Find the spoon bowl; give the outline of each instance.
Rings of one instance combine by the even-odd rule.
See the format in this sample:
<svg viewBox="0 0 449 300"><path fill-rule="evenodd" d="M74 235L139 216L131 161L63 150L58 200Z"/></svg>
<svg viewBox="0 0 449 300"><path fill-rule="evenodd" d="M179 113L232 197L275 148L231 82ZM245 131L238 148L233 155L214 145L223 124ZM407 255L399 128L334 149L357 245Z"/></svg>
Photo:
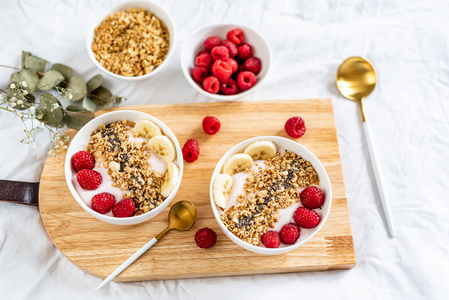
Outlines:
<svg viewBox="0 0 449 300"><path fill-rule="evenodd" d="M187 201L181 201L173 205L169 213L169 227L178 230L183 231L191 228L194 224L197 218L197 213L196 209L194 205Z"/></svg>
<svg viewBox="0 0 449 300"><path fill-rule="evenodd" d="M350 57L343 62L338 69L336 79L336 83L339 90L343 96L351 100L360 101L368 96L373 91L377 81L376 73L372 64L366 59L359 57Z"/></svg>

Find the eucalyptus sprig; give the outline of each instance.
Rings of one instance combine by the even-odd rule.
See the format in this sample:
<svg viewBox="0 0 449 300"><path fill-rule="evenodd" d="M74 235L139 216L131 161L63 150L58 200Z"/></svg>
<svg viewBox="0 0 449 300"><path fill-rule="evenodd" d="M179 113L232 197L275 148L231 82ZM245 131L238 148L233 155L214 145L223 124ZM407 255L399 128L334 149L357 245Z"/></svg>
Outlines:
<svg viewBox="0 0 449 300"><path fill-rule="evenodd" d="M37 148L35 132L41 128L46 129L50 135L51 145L49 155L55 155L55 151L59 148L67 147L69 141L66 137L61 139L63 132L62 128L66 126L73 129L78 130L93 118L96 110L108 107L112 104L118 104L125 98L114 95L107 89L102 86L104 80L102 75L97 75L85 82L83 78L77 75L73 76L73 68L59 63L53 64L49 70L49 62L26 51L22 51L22 68L0 65L0 66L18 70L11 75L9 85L5 88L0 90L0 109L12 113L21 120L24 127L25 138L19 140L26 144L34 143L33 148ZM67 101L72 104L64 107L59 100Z"/></svg>

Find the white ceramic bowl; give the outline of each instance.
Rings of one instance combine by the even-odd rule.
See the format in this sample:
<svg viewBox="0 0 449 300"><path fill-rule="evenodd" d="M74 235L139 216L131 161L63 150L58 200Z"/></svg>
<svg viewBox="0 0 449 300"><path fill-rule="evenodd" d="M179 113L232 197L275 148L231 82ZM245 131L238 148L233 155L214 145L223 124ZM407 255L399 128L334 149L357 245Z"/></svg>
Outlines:
<svg viewBox="0 0 449 300"><path fill-rule="evenodd" d="M216 220L219 226L226 235L234 242L238 245L250 251L261 254L279 254L291 251L298 248L312 238L320 229L324 224L329 214L332 200L332 191L330 181L326 170L316 156L307 148L296 142L282 137L272 136L261 136L246 140L236 145L226 152L216 165L211 179L210 188L210 199L213 212ZM320 182L318 186L323 192L325 196L325 201L322 207L321 211L317 211L321 217L321 221L319 225L312 229L307 229L301 228L300 236L296 243L292 245L286 245L282 244L277 248L267 248L250 244L241 240L228 230L221 220L219 211L213 199L213 182L215 178L221 171L226 160L231 156L237 153L242 153L245 148L251 143L258 140L271 140L277 145L278 149L282 148L298 154L311 163L317 172Z"/></svg>
<svg viewBox="0 0 449 300"><path fill-rule="evenodd" d="M129 110L122 110L104 114L95 118L82 127L74 137L67 151L65 162L65 173L66 181L70 191L75 199L82 208L91 215L100 220L109 223L119 225L130 225L144 222L154 217L164 210L173 200L180 186L183 173L183 160L182 151L175 135L162 121L148 114L142 112ZM71 157L77 152L83 150L89 141L91 133L95 130L102 124L107 124L118 121L125 120L136 122L144 119L152 121L160 127L165 135L171 139L175 146L176 150L176 157L175 162L179 168L180 172L180 178L173 192L158 206L154 209L142 215L125 218L118 218L101 214L94 211L83 201L77 192L72 182L74 173L75 173L71 165Z"/></svg>
<svg viewBox="0 0 449 300"><path fill-rule="evenodd" d="M271 66L272 54L267 42L262 36L252 29L242 25L230 24L218 24L201 28L191 34L184 42L181 52L181 68L186 79L197 91L206 96L218 100L235 100L247 95L259 87L267 76ZM207 92L197 83L191 78L191 70L194 66L196 57L198 53L205 49L203 43L209 36L216 36L223 40L226 39L226 35L231 29L239 28L243 30L246 38L245 42L251 45L253 49L254 56L258 57L262 62L262 67L261 71L256 77L256 83L252 88L234 95L228 95L212 94Z"/></svg>
<svg viewBox="0 0 449 300"><path fill-rule="evenodd" d="M125 2L113 8L105 14L91 27L87 36L86 44L88 55L97 67L107 74L113 77L129 81L137 81L149 78L149 77L153 76L162 70L167 64L174 51L175 45L175 26L172 19L166 10L152 2L146 1L128 1L130 2ZM140 76L129 77L116 74L104 68L95 57L95 56L91 48L92 42L94 37L95 29L107 16L117 12L126 10L134 7L139 8L143 8L157 16L167 27L169 34L169 50L163 62L150 73Z"/></svg>

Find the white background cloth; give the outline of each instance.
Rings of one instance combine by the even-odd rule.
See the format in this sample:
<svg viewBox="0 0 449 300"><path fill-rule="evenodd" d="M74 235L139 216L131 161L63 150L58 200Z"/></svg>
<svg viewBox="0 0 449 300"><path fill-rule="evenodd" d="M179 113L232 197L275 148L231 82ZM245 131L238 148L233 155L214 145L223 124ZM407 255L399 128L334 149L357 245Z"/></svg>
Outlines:
<svg viewBox="0 0 449 300"><path fill-rule="evenodd" d="M266 38L273 52L273 66L266 83L243 100L290 99L332 97L354 238L357 266L352 270L146 282L126 283L111 283L99 292L93 290L102 281L77 268L57 250L48 237L36 208L0 202L0 290L2 299L46 299L51 298L104 299L238 299L249 298L272 299L447 299L449 295L449 204L448 200L449 166L449 3L445 1L410 1L388 0L370 1L332 0L298 1L190 1L155 1L167 9L175 21L178 35L174 55L165 69L152 79L137 83L127 83L107 77L106 84L115 94L128 97L125 105L163 103L207 102L211 100L194 91L182 75L179 56L183 41L194 29L214 23L236 23L254 28ZM91 25L118 1L96 0L70 1L2 1L0 5L1 64L20 66L20 50L27 50L50 61L68 64L81 76L88 78L100 72L87 57L86 36ZM393 240L388 237L361 126L361 118L356 104L339 96L334 81L337 67L346 58L355 55L367 57L373 61L378 73L378 85L366 102L366 110L399 237ZM39 134L39 149L18 143L23 131L19 121L6 113L0 111L0 179L38 181L46 156L46 134ZM0 69L0 84L5 87L12 70Z"/></svg>

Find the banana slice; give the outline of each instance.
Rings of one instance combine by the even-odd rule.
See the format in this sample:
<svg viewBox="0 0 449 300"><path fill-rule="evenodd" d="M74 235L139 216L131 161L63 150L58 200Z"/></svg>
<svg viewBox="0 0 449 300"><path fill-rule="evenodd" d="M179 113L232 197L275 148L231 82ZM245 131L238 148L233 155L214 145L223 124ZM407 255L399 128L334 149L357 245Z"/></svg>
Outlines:
<svg viewBox="0 0 449 300"><path fill-rule="evenodd" d="M253 166L253 160L250 155L244 153L240 153L232 156L224 163L223 168L223 173L230 175L237 173Z"/></svg>
<svg viewBox="0 0 449 300"><path fill-rule="evenodd" d="M139 134L139 136L144 137L149 139L155 136L161 135L162 133L160 127L153 122L148 120L141 120L136 123L133 129L133 132L135 132Z"/></svg>
<svg viewBox="0 0 449 300"><path fill-rule="evenodd" d="M171 162L175 159L176 155L176 151L173 142L167 136L161 135L157 135L149 140L147 144L148 147L157 155L166 162Z"/></svg>
<svg viewBox="0 0 449 300"><path fill-rule="evenodd" d="M260 140L254 142L250 144L245 148L244 153L245 153L249 155L255 160L261 159L266 160L266 159L274 157L277 151L277 148L274 142L267 140Z"/></svg>
<svg viewBox="0 0 449 300"><path fill-rule="evenodd" d="M232 188L233 182L233 180L231 176L227 174L220 174L216 176L216 177L213 184L213 196L215 203L219 206L224 209L226 209L228 199L228 195L230 194Z"/></svg>
<svg viewBox="0 0 449 300"><path fill-rule="evenodd" d="M176 165L171 162L167 162L167 170L164 175L164 178L161 185L161 194L163 197L167 197L172 193L176 186L178 182L179 178L179 169Z"/></svg>

